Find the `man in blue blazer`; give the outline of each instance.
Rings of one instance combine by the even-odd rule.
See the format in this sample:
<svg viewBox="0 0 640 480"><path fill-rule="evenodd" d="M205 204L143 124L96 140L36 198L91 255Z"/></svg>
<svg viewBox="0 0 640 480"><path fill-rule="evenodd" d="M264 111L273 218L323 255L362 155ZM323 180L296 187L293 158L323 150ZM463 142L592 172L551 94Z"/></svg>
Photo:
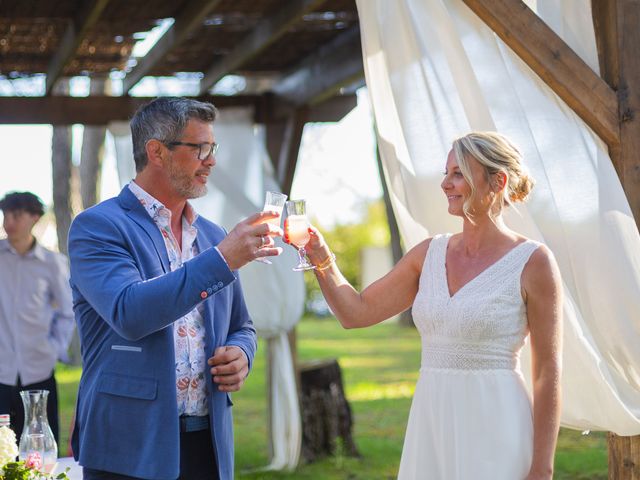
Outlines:
<svg viewBox="0 0 640 480"><path fill-rule="evenodd" d="M215 165L216 144L212 127L217 112L211 104L180 98L159 98L138 110L131 123L137 177L117 196L77 215L68 234L74 309L81 342L83 363L72 442L75 457L83 467L84 479L233 479L234 457L230 392L240 389L251 367L256 348L256 334L246 308L236 269L256 258L280 254L271 237L283 232L266 221L279 215L275 212L260 212L238 224L227 234L222 228L197 215L187 200L206 194L207 177Z"/></svg>

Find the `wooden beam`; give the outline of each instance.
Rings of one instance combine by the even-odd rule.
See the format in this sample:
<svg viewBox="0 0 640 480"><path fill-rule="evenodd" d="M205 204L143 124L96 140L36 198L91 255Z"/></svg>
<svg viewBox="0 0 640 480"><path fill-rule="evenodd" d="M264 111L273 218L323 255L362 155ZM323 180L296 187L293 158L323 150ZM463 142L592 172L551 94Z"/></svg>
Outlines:
<svg viewBox="0 0 640 480"><path fill-rule="evenodd" d="M75 53L78 47L88 32L96 23L110 0L89 0L91 1L80 2L80 10L75 18L70 21L55 55L53 57L49 63L46 75L45 91L45 95L49 95L54 85L62 74L65 66Z"/></svg>
<svg viewBox="0 0 640 480"><path fill-rule="evenodd" d="M619 61L618 48L618 42L616 10L616 4L615 0L591 0L592 16L599 61L600 75L614 91L618 90Z"/></svg>
<svg viewBox="0 0 640 480"><path fill-rule="evenodd" d="M121 120L129 120L140 106L150 102L154 98L144 97L124 97L94 96L84 97L51 96L47 97L0 97L0 124L41 124L64 125L78 124L93 125L105 125L112 121ZM261 110L262 103L259 96L211 96L197 97L198 100L211 102L219 108L243 106L254 106L256 118L266 118L266 113Z"/></svg>
<svg viewBox="0 0 640 480"><path fill-rule="evenodd" d="M336 122L340 120L357 106L357 95L354 93L345 95L338 95L329 98L308 108L308 113L307 122ZM263 95L264 103L263 108L268 114L267 118L263 119L263 123L275 123L286 122L292 112L297 107L293 103L269 92Z"/></svg>
<svg viewBox="0 0 640 480"><path fill-rule="evenodd" d="M277 13L263 20L226 56L212 65L206 72L200 83L200 95L204 94L222 78L240 67L266 49L288 32L291 26L300 20L302 16L322 4L326 0L292 0L279 9Z"/></svg>
<svg viewBox="0 0 640 480"><path fill-rule="evenodd" d="M636 0L618 0L618 37L620 68L618 87L621 138L620 157L621 169L619 175L636 222L640 221L640 58L638 54L640 50L640 3ZM640 464L640 438L636 438L636 446L637 460L636 469Z"/></svg>
<svg viewBox="0 0 640 480"><path fill-rule="evenodd" d="M201 27L207 15L219 4L221 0L192 0L186 3L186 7L176 19L174 23L165 33L151 49L126 76L123 81L123 95L125 95L147 74L163 59L170 50L182 43Z"/></svg>
<svg viewBox="0 0 640 480"><path fill-rule="evenodd" d="M352 27L328 44L322 47L314 54L302 62L285 76L273 89L274 93L297 105L315 105L339 93L341 88L354 83L364 77L359 27Z"/></svg>
<svg viewBox="0 0 640 480"><path fill-rule="evenodd" d="M356 94L351 94L347 95L337 95L326 100L321 103L314 104L309 110L307 122L337 122L354 109L357 105L357 98Z"/></svg>
<svg viewBox="0 0 640 480"><path fill-rule="evenodd" d="M308 108L302 107L293 111L286 123L282 137L282 144L280 149L276 172L277 179L283 193L290 195L302 137L304 127L308 117Z"/></svg>
<svg viewBox="0 0 640 480"><path fill-rule="evenodd" d="M611 147L615 147L620 141L617 101L616 94L610 86L589 68L587 64L521 0L462 0L475 13L572 109Z"/></svg>
<svg viewBox="0 0 640 480"><path fill-rule="evenodd" d="M278 178L277 171L278 173L278 165L281 151L283 146L282 141L284 137L285 123L283 122L266 123L266 146L276 179ZM283 193L289 193L283 191Z"/></svg>
<svg viewBox="0 0 640 480"><path fill-rule="evenodd" d="M619 77L618 24L616 16L616 2L611 0L599 0L591 2L592 10L592 16L597 47L600 72L601 77L613 90L617 92L619 87ZM620 164L620 143L609 147L609 154L613 164L620 178L622 178L622 168ZM620 110L618 101L618 118L620 118Z"/></svg>
<svg viewBox="0 0 640 480"><path fill-rule="evenodd" d="M129 120L139 107L151 101L154 97L128 97L94 96L85 97L52 96L48 97L0 97L0 124L41 124L64 125L80 124L91 125L104 125L116 120ZM259 123L272 123L280 121L284 122L289 116L292 109L291 104L283 104L271 95L252 95L218 96L204 95L195 99L212 103L219 108L250 106L254 108L254 122ZM357 98L353 94L333 97L308 109L307 122L329 122L338 121L356 106Z"/></svg>

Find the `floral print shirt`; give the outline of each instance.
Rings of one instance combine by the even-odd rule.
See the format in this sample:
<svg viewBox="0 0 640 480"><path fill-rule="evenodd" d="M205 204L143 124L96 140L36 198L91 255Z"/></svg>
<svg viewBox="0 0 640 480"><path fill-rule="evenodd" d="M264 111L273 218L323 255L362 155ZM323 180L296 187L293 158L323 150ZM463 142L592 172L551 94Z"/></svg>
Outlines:
<svg viewBox="0 0 640 480"><path fill-rule="evenodd" d="M201 307L196 307L184 316L176 320L173 324L175 351L176 386L178 414L183 415L203 416L208 414L205 374L207 368L204 345L205 332ZM171 212L164 205L149 194L132 180L128 187L138 199L152 218L162 234L170 263L171 271L182 268L183 264L199 253L195 242L197 231L193 224L197 218L197 214L188 202L185 207L182 219L182 250L178 244L176 239L171 230Z"/></svg>

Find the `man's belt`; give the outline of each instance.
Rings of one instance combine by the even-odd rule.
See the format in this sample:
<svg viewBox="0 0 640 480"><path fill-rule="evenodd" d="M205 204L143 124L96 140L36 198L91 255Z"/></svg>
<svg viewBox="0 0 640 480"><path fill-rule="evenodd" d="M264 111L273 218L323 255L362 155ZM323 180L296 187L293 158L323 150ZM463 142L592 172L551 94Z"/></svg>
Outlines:
<svg viewBox="0 0 640 480"><path fill-rule="evenodd" d="M179 416L180 424L180 432L183 433L200 431L210 429L209 417L208 415L204 416L185 416Z"/></svg>

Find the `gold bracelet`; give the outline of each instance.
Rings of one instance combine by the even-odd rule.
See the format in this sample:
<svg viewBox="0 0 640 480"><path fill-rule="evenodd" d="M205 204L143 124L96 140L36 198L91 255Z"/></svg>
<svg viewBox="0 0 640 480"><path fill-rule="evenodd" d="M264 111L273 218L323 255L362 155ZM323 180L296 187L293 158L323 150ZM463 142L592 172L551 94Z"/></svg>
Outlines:
<svg viewBox="0 0 640 480"><path fill-rule="evenodd" d="M323 271L327 269L336 261L336 257L334 253L330 251L328 258L319 264L314 266L317 271Z"/></svg>

